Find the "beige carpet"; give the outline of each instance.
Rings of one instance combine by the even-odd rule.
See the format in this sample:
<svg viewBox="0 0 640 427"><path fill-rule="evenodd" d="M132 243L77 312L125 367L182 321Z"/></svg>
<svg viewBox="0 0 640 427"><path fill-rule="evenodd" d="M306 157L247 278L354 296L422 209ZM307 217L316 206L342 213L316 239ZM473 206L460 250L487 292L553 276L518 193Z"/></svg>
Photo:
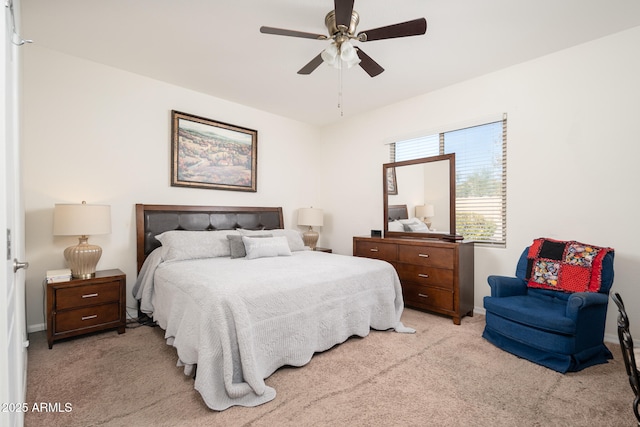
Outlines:
<svg viewBox="0 0 640 427"><path fill-rule="evenodd" d="M454 326L450 319L407 309L403 316L403 323L418 330L414 335L374 331L365 339L355 338L316 356L305 367L280 369L265 381L278 392L275 400L254 408L234 407L222 412L211 411L203 403L189 378L177 367L175 349L166 345L160 328L138 327L120 335L108 332L56 343L49 351L44 332L30 334L27 402L71 404L71 412L45 413L27 413L25 426L390 426L636 426L631 405L633 396L625 374L619 346L609 344L615 359L609 363L589 368L581 372L563 375L518 358L496 348L481 338L484 316L465 317L461 326Z"/></svg>

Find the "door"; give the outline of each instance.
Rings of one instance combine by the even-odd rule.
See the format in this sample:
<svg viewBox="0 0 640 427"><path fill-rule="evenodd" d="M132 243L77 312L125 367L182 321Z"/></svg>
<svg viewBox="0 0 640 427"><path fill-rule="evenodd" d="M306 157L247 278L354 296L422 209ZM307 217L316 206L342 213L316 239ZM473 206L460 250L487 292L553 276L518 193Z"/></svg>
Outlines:
<svg viewBox="0 0 640 427"><path fill-rule="evenodd" d="M9 405L0 412L0 426L22 426L24 418L21 403L25 403L26 385L27 342L25 308L25 265L18 263L24 259L24 212L21 199L20 178L18 96L19 47L12 43L11 39L15 23L12 13L18 5L15 0L5 6L5 17L0 24L1 30L0 56L3 60L3 65L0 69L0 79L4 87L0 92L0 128L2 132L0 146L0 198L3 202L0 212L0 227L3 259L0 265L0 316L7 321L0 321L0 377L7 381L0 381L0 402Z"/></svg>

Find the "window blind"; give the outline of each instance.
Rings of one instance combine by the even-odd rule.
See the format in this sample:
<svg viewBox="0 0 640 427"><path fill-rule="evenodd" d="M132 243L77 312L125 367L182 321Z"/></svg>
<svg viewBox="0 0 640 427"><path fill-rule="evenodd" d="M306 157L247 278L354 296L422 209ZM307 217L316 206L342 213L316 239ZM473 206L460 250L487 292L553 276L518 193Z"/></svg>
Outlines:
<svg viewBox="0 0 640 427"><path fill-rule="evenodd" d="M506 157L507 119L505 114L502 120L402 141L391 144L391 162L400 161L443 154L456 153L456 232L462 235L468 240L491 245L504 245L506 241Z"/></svg>

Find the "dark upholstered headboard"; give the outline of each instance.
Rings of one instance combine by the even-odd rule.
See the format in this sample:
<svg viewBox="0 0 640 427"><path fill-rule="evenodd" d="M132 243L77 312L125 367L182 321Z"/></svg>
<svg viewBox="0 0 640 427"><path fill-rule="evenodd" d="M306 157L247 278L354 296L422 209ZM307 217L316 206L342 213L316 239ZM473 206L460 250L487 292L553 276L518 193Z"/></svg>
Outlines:
<svg viewBox="0 0 640 427"><path fill-rule="evenodd" d="M388 205L388 221L392 221L400 219L408 219L408 212L407 205Z"/></svg>
<svg viewBox="0 0 640 427"><path fill-rule="evenodd" d="M139 272L146 257L161 243L154 237L166 231L175 230L205 231L210 230L231 230L239 228L254 230L284 228L282 207L223 207L172 205L152 205L136 204L136 231L137 253L137 267Z"/></svg>

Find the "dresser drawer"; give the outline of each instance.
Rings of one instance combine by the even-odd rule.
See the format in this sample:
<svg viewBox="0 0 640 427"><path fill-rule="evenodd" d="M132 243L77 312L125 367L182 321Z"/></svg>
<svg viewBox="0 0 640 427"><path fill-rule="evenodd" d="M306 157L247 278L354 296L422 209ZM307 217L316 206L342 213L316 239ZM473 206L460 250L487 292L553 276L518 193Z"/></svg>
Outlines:
<svg viewBox="0 0 640 427"><path fill-rule="evenodd" d="M402 282L408 281L423 285L432 285L448 289L453 291L454 287L454 271L449 269L431 268L419 265L409 264L404 264L400 263L395 265L398 275Z"/></svg>
<svg viewBox="0 0 640 427"><path fill-rule="evenodd" d="M71 287L57 290L55 295L56 301L55 305L57 310L63 310L69 308L75 308L115 301L119 301L120 295L120 281L114 281L105 283L93 284Z"/></svg>
<svg viewBox="0 0 640 427"><path fill-rule="evenodd" d="M402 283L403 297L406 305L426 309L436 309L440 310L453 311L454 307L454 293L451 291L427 286L423 286L411 283Z"/></svg>
<svg viewBox="0 0 640 427"><path fill-rule="evenodd" d="M397 258L397 245L389 243L381 243L369 241L361 241L359 240L355 242L355 249L354 254L357 256L380 259L388 261L395 261Z"/></svg>
<svg viewBox="0 0 640 427"><path fill-rule="evenodd" d="M398 261L404 263L414 264L432 267L452 269L454 268L454 250L449 248L442 248L430 246L422 246L404 245L400 244L398 247Z"/></svg>
<svg viewBox="0 0 640 427"><path fill-rule="evenodd" d="M112 322L118 322L120 318L119 302L116 302L107 304L71 310L62 312L58 312L55 318L55 332L58 333L87 328Z"/></svg>

